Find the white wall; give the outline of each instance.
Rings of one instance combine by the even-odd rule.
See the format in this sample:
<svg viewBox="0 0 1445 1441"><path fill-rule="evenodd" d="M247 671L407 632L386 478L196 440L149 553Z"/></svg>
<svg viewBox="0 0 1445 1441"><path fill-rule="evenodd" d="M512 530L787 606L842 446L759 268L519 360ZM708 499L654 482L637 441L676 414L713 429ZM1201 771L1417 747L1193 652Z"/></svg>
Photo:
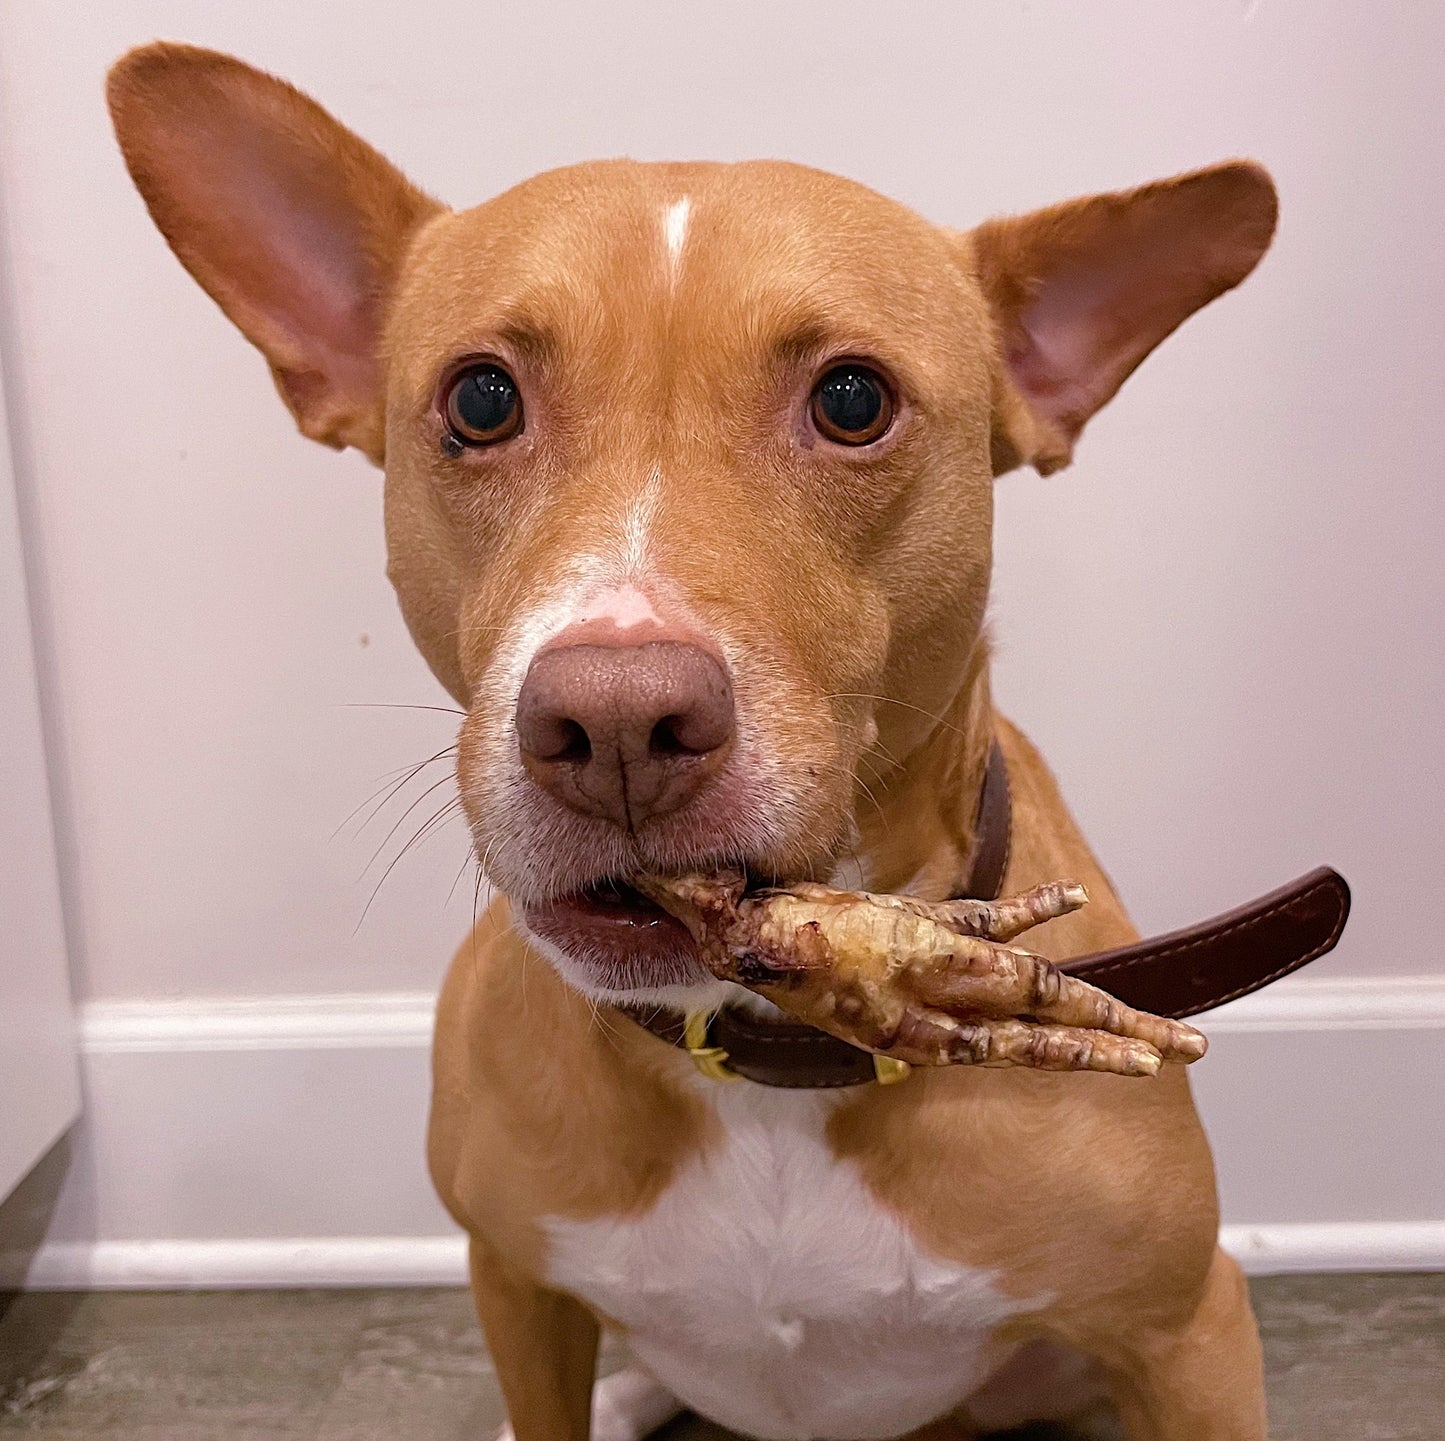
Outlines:
<svg viewBox="0 0 1445 1441"><path fill-rule="evenodd" d="M1292 0L957 3L501 4L132 1L81 7L0 2L0 169L8 259L0 326L30 531L80 995L104 1003L138 997L427 991L469 918L470 894L447 896L465 849L459 826L401 862L358 927L376 872L357 877L401 806L359 838L331 833L389 770L427 756L451 739L447 715L349 706L441 699L407 642L383 576L378 480L355 455L337 456L296 439L258 359L168 255L125 177L101 105L104 67L127 46L161 35L227 48L294 79L448 201L470 204L543 167L592 156L789 157L849 173L951 224L1247 153L1272 167L1284 198L1279 242L1256 276L1169 341L1090 430L1074 469L1046 482L1020 473L1001 482L995 619L1000 696L1046 749L1105 863L1147 928L1195 919L1324 860L1342 868L1357 893L1350 933L1316 975L1365 978L1440 973L1437 912L1444 897L1442 579L1445 325L1445 168L1438 162L1445 13L1439 6ZM1223 1125L1246 1125L1249 1071L1234 1090ZM385 861L431 806L425 801L383 849Z"/></svg>
<svg viewBox="0 0 1445 1441"><path fill-rule="evenodd" d="M432 997L374 993L364 997L294 998L287 1002L119 1003L89 1008L83 1032L90 1094L87 1127L70 1148L71 1173L38 1255L18 1258L32 1285L461 1284L466 1274L462 1239L436 1200L420 1163ZM1445 1109L1412 1100L1430 1093L1445 1066L1445 980L1369 986L1315 982L1291 999L1283 986L1213 1014L1208 1062L1195 1068L1195 1089L1214 1140L1224 1214L1223 1242L1251 1271L1444 1268ZM0 1285L15 1266L0 1223Z"/></svg>
<svg viewBox="0 0 1445 1441"><path fill-rule="evenodd" d="M0 413L0 796L0 916L5 918L0 953L0 1201L80 1113L80 1092L67 956L54 845L52 817L20 533L5 419ZM21 959L19 965L4 964L11 956Z"/></svg>
<svg viewBox="0 0 1445 1441"><path fill-rule="evenodd" d="M257 358L169 256L120 167L100 101L104 67L129 45L161 35L219 46L294 78L441 196L465 205L544 167L590 156L786 156L849 173L951 225L1244 152L1271 165L1284 197L1280 240L1253 280L1169 341L1090 430L1075 469L1045 482L1019 473L1000 484L995 622L1000 696L1051 756L1101 857L1148 928L1194 919L1327 859L1351 877L1356 914L1337 954L1211 1028L1222 1040L1197 1076L1235 1243L1263 1265L1445 1264L1445 1149L1421 1132L1445 1061L1445 981L1435 916L1445 895L1442 600L1445 325L1445 169L1438 163L1445 10L1427 4L1228 0L993 3L494 4L127 1L69 8L0 0L0 326L52 733L61 856L82 1014L89 1112L38 1275L183 1280L453 1275L457 1254L419 1168L428 994L471 913L460 826L402 860L358 926L376 877L446 786L385 837L418 786L363 835L331 834L382 778L451 740L448 714L357 707L442 701L406 640L381 570L379 482L362 461L299 442Z"/></svg>
<svg viewBox="0 0 1445 1441"><path fill-rule="evenodd" d="M547 166L593 156L788 156L854 175L950 224L1245 153L1270 163L1283 193L1283 230L1257 277L1169 341L1093 426L1072 472L1001 482L995 615L1000 695L1053 759L1096 847L1146 927L1191 920L1327 859L1355 883L1355 919L1336 956L1217 1022L1197 1091L1219 1150L1229 1238L1256 1265L1445 1265L1444 1149L1407 1107L1438 1088L1445 1061L1445 987L1435 914L1444 899L1442 600L1445 313L1445 171L1438 161L1445 10L1424 4L1230 0L991 3L497 4L128 1L82 8L0 1L0 332L30 544L85 1060L88 1114L34 1279L399 1279L457 1275L458 1249L419 1168L429 992L471 913L460 826L402 860L358 926L378 873L446 787L383 838L419 785L363 835L331 834L385 775L451 740L448 714L353 707L442 701L406 640L381 570L379 482L362 461L296 439L261 364L168 254L121 169L100 102L104 67L129 45L162 35L220 46L295 79L448 201L466 205Z"/></svg>
<svg viewBox="0 0 1445 1441"><path fill-rule="evenodd" d="M1284 197L1280 242L1254 279L1165 345L1088 435L1075 470L1048 482L1018 474L1002 482L996 619L1002 696L1046 747L1107 864L1147 926L1191 919L1326 859L1347 872L1359 900L1335 973L1434 971L1445 835L1440 819L1445 672L1441 648L1445 325L1445 170L1437 164L1445 12L1434 6L1329 4L770 5L129 4L8 7L0 149L12 263L5 330L49 634L85 995L414 987L436 977L471 900L444 900L464 853L461 831L398 866L358 931L370 845L330 834L383 773L447 743L448 717L343 708L354 702L436 702L437 689L410 653L382 574L377 479L356 456L338 457L295 439L260 362L181 271L150 226L114 152L100 96L104 66L128 45L163 34L228 48L295 79L442 196L465 205L544 167L588 156L788 156L848 172L951 224L1248 152L1272 166ZM1060 660L1059 632L1077 637L1073 660Z"/></svg>

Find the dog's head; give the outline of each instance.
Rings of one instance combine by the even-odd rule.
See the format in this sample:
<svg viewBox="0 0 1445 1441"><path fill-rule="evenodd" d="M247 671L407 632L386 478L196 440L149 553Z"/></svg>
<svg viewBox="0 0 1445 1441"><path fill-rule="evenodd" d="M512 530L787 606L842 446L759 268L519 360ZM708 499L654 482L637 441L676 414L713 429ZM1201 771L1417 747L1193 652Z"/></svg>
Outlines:
<svg viewBox="0 0 1445 1441"><path fill-rule="evenodd" d="M157 44L126 56L111 73L111 109L129 168L157 223L187 268L261 351L303 433L334 446L356 446L385 470L389 571L415 643L466 713L459 745L461 793L486 872L566 974L595 993L665 994L702 976L684 932L618 883L632 873L734 864L760 875L825 875L855 842L861 764L904 765L977 667L990 570L992 478L1020 462L1047 471L1067 464L1078 433L1145 355L1190 313L1245 277L1268 246L1276 216L1273 187L1258 166L1239 162L957 233L851 182L791 164L589 164L542 175L477 208L453 213L422 194L375 152L286 84L215 52Z"/></svg>

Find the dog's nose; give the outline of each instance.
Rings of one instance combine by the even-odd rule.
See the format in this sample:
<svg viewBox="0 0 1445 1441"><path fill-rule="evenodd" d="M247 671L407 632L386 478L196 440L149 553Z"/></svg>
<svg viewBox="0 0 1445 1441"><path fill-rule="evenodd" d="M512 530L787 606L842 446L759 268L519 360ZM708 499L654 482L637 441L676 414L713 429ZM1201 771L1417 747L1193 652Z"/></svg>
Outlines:
<svg viewBox="0 0 1445 1441"><path fill-rule="evenodd" d="M518 696L516 723L523 766L536 781L574 811L607 819L629 830L684 806L727 759L736 728L731 679L723 662L698 645L671 639L634 645L568 643L544 650L533 660Z"/></svg>

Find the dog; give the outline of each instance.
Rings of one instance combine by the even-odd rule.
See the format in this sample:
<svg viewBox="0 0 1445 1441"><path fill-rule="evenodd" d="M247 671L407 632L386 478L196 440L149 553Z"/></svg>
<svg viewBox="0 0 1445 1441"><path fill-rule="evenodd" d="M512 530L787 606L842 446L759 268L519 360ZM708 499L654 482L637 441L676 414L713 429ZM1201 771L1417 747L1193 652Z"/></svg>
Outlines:
<svg viewBox="0 0 1445 1441"><path fill-rule="evenodd" d="M916 1069L903 1084L791 1089L711 1078L635 1020L637 1006L686 1015L761 1002L703 969L689 935L624 884L628 876L735 865L754 877L829 879L939 899L953 894L980 846L975 817L992 748L1002 752L1013 800L1005 891L1065 876L1086 884L1091 904L1040 929L1036 950L1055 960L1131 941L1136 934L1034 747L991 706L986 622L994 477L1024 463L1045 474L1067 465L1085 424L1165 335L1252 271L1273 237L1276 193L1262 168L1240 161L955 232L847 180L788 163L590 163L541 175L470 211L447 210L292 86L222 54L161 42L129 53L112 69L108 98L125 161L155 221L186 268L260 351L303 434L383 466L389 575L416 646L460 707L459 792L494 901L455 959L438 1004L429 1162L440 1198L469 1236L472 1289L517 1441L633 1441L684 1407L757 1438L951 1436L1071 1414L1106 1394L1135 1441L1248 1441L1266 1434L1259 1341L1240 1270L1220 1249L1213 1165L1181 1065L1146 1079L962 1066ZM593 1386L602 1329L621 1331L636 1363Z"/></svg>

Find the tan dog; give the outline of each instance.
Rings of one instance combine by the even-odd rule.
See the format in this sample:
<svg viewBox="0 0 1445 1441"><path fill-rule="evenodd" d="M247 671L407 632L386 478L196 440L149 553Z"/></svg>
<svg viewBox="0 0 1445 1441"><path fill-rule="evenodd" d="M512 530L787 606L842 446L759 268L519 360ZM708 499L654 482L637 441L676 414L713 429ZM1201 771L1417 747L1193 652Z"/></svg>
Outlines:
<svg viewBox="0 0 1445 1441"><path fill-rule="evenodd" d="M591 164L543 175L472 211L449 212L292 88L222 55L160 44L131 53L114 69L109 97L127 163L158 224L187 268L263 353L304 434L384 463L390 574L415 643L461 706L460 789L486 874L502 894L456 960L440 1001L430 1161L441 1197L470 1236L474 1295L520 1441L586 1437L600 1325L622 1329L640 1364L597 1391L598 1429L635 1437L683 1405L760 1437L891 1437L943 1420L957 1433L1071 1412L1092 1377L1108 1387L1134 1438L1203 1441L1264 1435L1260 1351L1240 1272L1219 1250L1212 1162L1179 1065L1150 1080L961 1067L915 1072L904 1085L801 1092L711 1081L610 1003L641 999L692 1010L745 996L704 973L684 931L618 882L640 872L743 863L754 876L863 878L873 888L944 897L967 870L985 758L997 734L1013 784L1014 822L1007 891L1066 875L1089 886L1091 905L1042 929L1037 949L1059 959L1135 935L1033 748L991 708L985 635L993 477L1014 466L1063 467L1083 426L1147 353L1190 313L1245 277L1270 243L1276 203L1268 176L1244 162L954 233L855 184L789 164Z"/></svg>

